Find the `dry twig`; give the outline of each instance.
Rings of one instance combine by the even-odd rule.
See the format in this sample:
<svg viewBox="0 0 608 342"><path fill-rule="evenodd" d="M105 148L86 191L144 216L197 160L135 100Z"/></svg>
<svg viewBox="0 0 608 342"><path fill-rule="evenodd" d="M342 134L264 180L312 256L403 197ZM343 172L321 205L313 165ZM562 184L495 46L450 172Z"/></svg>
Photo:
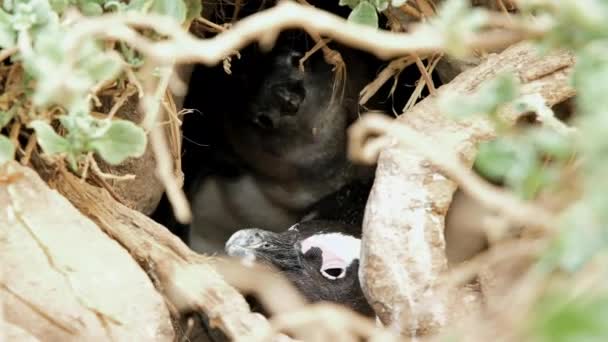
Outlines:
<svg viewBox="0 0 608 342"><path fill-rule="evenodd" d="M405 125L380 114L370 114L361 117L349 130L350 139L349 150L349 157L354 160L370 164L375 163L381 150L387 147L379 144L367 145L366 142L369 137L387 134L392 138L397 139L405 148L413 148L416 152L421 154L459 185L467 193L492 209L501 213L506 217L512 219L515 224L528 224L549 229L553 226L553 216L542 208L521 202L512 194L488 183L460 162L457 157L457 153L439 141L431 140Z"/></svg>
<svg viewBox="0 0 608 342"><path fill-rule="evenodd" d="M449 322L452 314L458 316L459 307L447 308L454 298L439 287L440 275L447 270L444 234L444 220L457 180L471 194L482 197L480 201L520 222L537 224L549 229L553 215L544 211L534 210L511 195L496 191L471 173L469 169L474 159L477 144L494 136L493 126L486 119L457 122L443 116L438 105L437 97L427 97L393 122L386 117L364 116L350 129L350 155L372 163L378 158L376 177L367 205L363 227L362 259L360 272L362 288L379 316L385 324L391 324L407 335L431 334ZM475 90L485 81L503 72L510 71L516 73L524 84L521 88L523 94L540 94L549 106L575 95L567 80L575 59L569 53L560 53L539 57L531 45L522 43L509 48L499 55L492 56L482 64L461 74L450 83L438 89L439 96L445 92L453 92L466 96ZM501 114L509 123L516 119L519 113L510 108ZM403 142L413 150L405 155L403 149L396 146L395 142ZM370 144L361 150L357 150L370 135L379 138L367 140Z"/></svg>
<svg viewBox="0 0 608 342"><path fill-rule="evenodd" d="M364 105L368 102L371 97L375 95L378 90L392 77L398 77L399 73L407 67L414 63L413 57L408 56L396 59L390 62L378 75L373 81L368 84L361 90L360 94L359 105Z"/></svg>
<svg viewBox="0 0 608 342"><path fill-rule="evenodd" d="M281 30L293 28L301 28L311 34L327 36L341 43L368 51L383 59L411 53L423 54L442 50L444 46L443 36L437 30L427 25L420 25L409 34L382 31L362 26L347 24L343 18L312 7L283 1L275 7L240 20L228 30L210 39L200 40L183 31L180 26L165 17L152 15L141 15L136 13L114 14L90 18L81 18L76 25L77 29L71 39L72 43L67 45L69 49L77 49L83 37L98 36L124 41L158 62L167 63L177 63L198 62L211 65L215 65L233 51L237 50L256 40L266 47L270 47ZM470 49L481 48L490 49L507 46L521 40L543 34L544 30L540 28L511 25L508 30L493 30L474 36L464 44ZM152 28L162 34L169 36L169 40L158 42L149 41L136 33L129 25Z"/></svg>

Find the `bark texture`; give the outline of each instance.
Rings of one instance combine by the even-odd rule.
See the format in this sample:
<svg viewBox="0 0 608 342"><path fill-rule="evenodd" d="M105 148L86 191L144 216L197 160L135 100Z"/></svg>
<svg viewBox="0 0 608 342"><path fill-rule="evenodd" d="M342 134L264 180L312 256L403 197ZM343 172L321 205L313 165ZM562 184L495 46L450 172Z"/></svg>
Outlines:
<svg viewBox="0 0 608 342"><path fill-rule="evenodd" d="M363 243L360 276L364 292L383 322L396 328L406 336L425 335L436 332L454 317L462 316L460 304L457 298L461 290L439 291L439 278L447 269L444 232L445 216L457 186L417 152L389 146L379 156L375 182L367 204L363 229ZM450 83L438 89L439 94L449 91L467 96L476 90L481 83L507 71L514 72L522 82L522 94L539 93L550 106L573 96L575 91L567 84L574 60L573 56L567 53L539 56L534 47L526 43L519 43L498 54L492 55L480 65L459 75ZM465 165L472 166L479 143L494 136L492 126L484 119L457 122L443 116L439 109L437 97L429 96L397 119L434 140L442 142L453 149ZM515 119L517 113L506 109L502 115L507 118Z"/></svg>

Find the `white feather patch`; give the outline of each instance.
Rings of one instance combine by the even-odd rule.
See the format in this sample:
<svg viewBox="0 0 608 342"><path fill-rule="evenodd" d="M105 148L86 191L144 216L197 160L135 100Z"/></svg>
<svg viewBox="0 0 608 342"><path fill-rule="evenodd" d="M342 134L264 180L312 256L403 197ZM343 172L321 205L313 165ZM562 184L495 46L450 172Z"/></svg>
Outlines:
<svg viewBox="0 0 608 342"><path fill-rule="evenodd" d="M309 250L314 247L321 249L323 259L320 271L327 279L336 279L344 277L346 268L355 260L360 258L361 241L355 237L338 233L321 234L314 235L302 241L301 248L303 255ZM332 276L325 271L330 269L342 269L342 273L336 276Z"/></svg>

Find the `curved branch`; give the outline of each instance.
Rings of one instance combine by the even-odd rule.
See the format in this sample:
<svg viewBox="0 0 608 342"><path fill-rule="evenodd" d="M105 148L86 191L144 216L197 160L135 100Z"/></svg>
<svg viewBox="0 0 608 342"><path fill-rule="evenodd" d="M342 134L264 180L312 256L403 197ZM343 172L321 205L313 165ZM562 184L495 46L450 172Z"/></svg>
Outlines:
<svg viewBox="0 0 608 342"><path fill-rule="evenodd" d="M367 204L364 223L360 276L364 292L384 323L396 326L402 333L410 336L430 334L438 331L465 307L456 289L442 290L439 286L440 276L448 269L445 251L444 220L458 181L471 195L477 195L488 204L520 222L537 224L547 228L552 214L537 210L479 182L468 169L472 166L479 142L494 138L495 133L490 123L484 119L456 122L442 115L439 109L437 97L429 96L391 123L377 117L363 117L350 130L351 155L370 162L379 155L375 182ZM539 94L551 106L573 96L575 92L568 83L574 60L570 53L559 53L541 57L530 44L522 43L509 48L500 54L492 56L478 67L465 71L450 83L438 89L438 93L453 92L467 97L483 82L507 71L511 71L518 75L523 85L521 90L523 94ZM391 134L371 141L367 147L357 151L358 141L362 137L385 133ZM501 115L512 122L518 114L514 109L507 109ZM402 146L395 145L395 138L406 143L410 149L406 155Z"/></svg>
<svg viewBox="0 0 608 342"><path fill-rule="evenodd" d="M122 40L152 58L165 63L179 63L198 62L210 65L216 64L232 53L255 41L259 41L264 47L269 48L282 30L300 28L313 35L327 36L338 42L370 52L383 59L400 56L410 53L422 54L443 50L445 46L444 38L439 30L427 24L418 25L411 33L398 33L347 23L345 19L325 11L287 1L281 1L277 6L240 20L229 29L210 39L201 40L186 32L175 22L163 16L133 13L112 14L78 20L75 26L75 33L68 48L78 48L80 42L85 36L93 35ZM491 49L504 47L527 38L542 34L542 30L513 25L507 30L492 30L474 36L465 42L467 49ZM159 42L152 42L142 37L126 25L151 28L171 39Z"/></svg>

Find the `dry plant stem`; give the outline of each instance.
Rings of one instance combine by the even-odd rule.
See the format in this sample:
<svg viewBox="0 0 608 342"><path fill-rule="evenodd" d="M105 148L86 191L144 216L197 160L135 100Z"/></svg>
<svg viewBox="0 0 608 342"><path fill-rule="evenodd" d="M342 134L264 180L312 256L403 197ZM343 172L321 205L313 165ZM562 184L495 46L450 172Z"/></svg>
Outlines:
<svg viewBox="0 0 608 342"><path fill-rule="evenodd" d="M86 158L89 158L90 166L97 176L103 179L108 179L120 181L132 180L135 179L135 175L130 174L122 175L116 175L108 173L104 173L99 167L92 154L88 154Z"/></svg>
<svg viewBox="0 0 608 342"><path fill-rule="evenodd" d="M33 152L36 146L37 142L36 134L32 133L28 139L28 141L25 148L23 156L19 162L23 165L28 165Z"/></svg>
<svg viewBox="0 0 608 342"><path fill-rule="evenodd" d="M137 90L138 96L141 100L144 94L143 88L137 77L131 68L125 63L125 65L123 66L129 82L135 86Z"/></svg>
<svg viewBox="0 0 608 342"><path fill-rule="evenodd" d="M403 12L415 18L416 18L420 19L422 16L421 12L417 9L410 5L410 4L407 3L400 7L400 8Z"/></svg>
<svg viewBox="0 0 608 342"><path fill-rule="evenodd" d="M2 49L0 52L0 62L4 61L6 59L11 56L18 51L18 48L16 47L11 47L13 48Z"/></svg>
<svg viewBox="0 0 608 342"><path fill-rule="evenodd" d="M396 76L403 70L414 63L413 57L407 56L391 61L378 75L373 81L368 84L361 90L360 95L359 105L365 105L374 94L391 78Z"/></svg>
<svg viewBox="0 0 608 342"><path fill-rule="evenodd" d="M271 325L279 331L287 331L295 335L295 337L304 341L352 341L354 342L363 340L368 341L399 341L398 337L384 329L377 327L374 322L369 319L335 304L323 303L318 303L306 308L279 316L275 318L271 319ZM314 333L322 333L315 336Z"/></svg>
<svg viewBox="0 0 608 342"><path fill-rule="evenodd" d="M164 130L159 124L161 117L161 107L160 103L167 90L169 81L171 77L172 68L166 66L161 69L161 77L154 92L149 90L145 93L150 95L146 95L140 105L146 114L143 125L149 132L151 145L156 159L157 167L157 176L164 186L176 218L180 223L188 223L191 219L191 214L189 205L181 186L176 179L175 171L170 151L168 147L167 141ZM148 78L146 88L153 89L155 81Z"/></svg>
<svg viewBox="0 0 608 342"><path fill-rule="evenodd" d="M427 97L392 123L386 117L364 116L350 130L349 153L358 159L372 162L378 157L376 177L367 205L364 220L360 276L363 291L383 322L400 329L401 333L409 336L433 333L449 322L452 316L458 316L459 306L448 308L447 303L455 302L452 290L444 292L440 287L440 277L447 269L444 235L444 219L458 180L471 193L482 197L481 201L523 222L531 222L545 227L549 223L538 218L550 218L549 213L533 210L530 216L520 215L532 209L508 195L496 191L472 176L469 170L475 157L477 146L481 141L492 139L495 133L489 121L482 119L458 122L441 115L436 97ZM474 91L484 82L503 72L512 71L518 76L523 84L521 88L523 94L539 94L551 106L573 96L575 91L569 86L568 77L575 59L569 53L558 53L540 57L531 45L522 43L512 46L499 55L492 55L482 64L461 74L450 83L437 89L438 96L446 92L454 92L466 96ZM389 131L382 144L374 143L372 150L363 146L363 139ZM507 108L501 115L512 123L519 113ZM412 150L404 154L403 147L396 144L397 139L405 141ZM394 143L386 149L386 140L390 137Z"/></svg>
<svg viewBox="0 0 608 342"><path fill-rule="evenodd" d="M272 8L240 20L229 30L207 40L200 40L182 30L181 26L167 18L151 15L140 15L135 13L106 15L92 18L79 18L77 25L78 29L71 39L68 49L76 49L84 38L92 35L122 40L158 62L165 63L181 63L198 62L214 66L232 52L241 48L254 41L259 41L262 46L269 48L273 43L281 30L293 28L301 28L311 34L330 37L338 42L365 50L385 59L411 53L423 54L442 50L444 46L443 38L438 31L429 26L420 26L408 34L390 32L348 24L343 18L315 8L284 1ZM526 38L543 34L543 29L516 26L511 30L497 30L479 33L464 44L471 49L481 48L492 49L507 46ZM158 42L148 41L126 25L153 28L161 34L169 36L169 40Z"/></svg>
<svg viewBox="0 0 608 342"><path fill-rule="evenodd" d="M211 21L207 19L202 17L199 17L195 19L195 20L200 23L207 26L212 29L216 32L223 32L227 29L226 28Z"/></svg>
<svg viewBox="0 0 608 342"><path fill-rule="evenodd" d="M303 72L304 72L304 65L305 61L309 59L312 55L324 46L330 41L328 40L322 40L319 36L319 40L317 40L315 46L314 46L304 54L302 58L300 58L299 63L299 70Z"/></svg>
<svg viewBox="0 0 608 342"><path fill-rule="evenodd" d="M304 70L303 63L316 51L320 48L322 50L325 62L334 66L333 70L335 74L334 81L332 87L332 102L337 98L340 102L343 97L346 86L346 65L341 55L338 51L331 49L327 45L332 39L322 39L321 35L314 32L309 32L310 35L316 43L314 47L309 50L300 60L299 64L300 70ZM309 7L313 7L305 0L297 0L302 4Z"/></svg>
<svg viewBox="0 0 608 342"><path fill-rule="evenodd" d="M435 11L432 5L429 1L425 0L416 0L416 4L417 4L420 10L424 15L426 17L431 17L435 15Z"/></svg>
<svg viewBox="0 0 608 342"><path fill-rule="evenodd" d="M418 99L420 98L423 91L425 87L430 87L423 75L417 83L416 88L415 88L403 109L404 112L412 108L416 104ZM440 60L441 60L441 56L438 56L430 59L428 63L428 73L432 73ZM431 92L432 95L436 95L436 90L433 91L435 92ZM427 73L426 68L424 73ZM430 81L432 82L432 78Z"/></svg>
<svg viewBox="0 0 608 342"><path fill-rule="evenodd" d="M427 71L427 67L425 67L421 59L418 55L414 55L415 61L416 64L428 88L431 95L436 95L436 89L433 81L430 74L428 73L431 72L432 74L432 69L429 67L430 71ZM431 65L433 61L429 62L429 66Z"/></svg>
<svg viewBox="0 0 608 342"><path fill-rule="evenodd" d="M166 101L163 101L163 107L169 118L169 146L173 147L171 155L174 165L174 174L180 178L176 181L181 189L183 185L183 174L181 169L182 161L181 132L180 127L182 123L180 119L175 101L171 91L167 90L165 97Z"/></svg>
<svg viewBox="0 0 608 342"><path fill-rule="evenodd" d="M134 88L128 87L119 97L115 102L113 106L107 115L107 118L112 119L120 109L123 106L130 96L134 94L137 88Z"/></svg>

